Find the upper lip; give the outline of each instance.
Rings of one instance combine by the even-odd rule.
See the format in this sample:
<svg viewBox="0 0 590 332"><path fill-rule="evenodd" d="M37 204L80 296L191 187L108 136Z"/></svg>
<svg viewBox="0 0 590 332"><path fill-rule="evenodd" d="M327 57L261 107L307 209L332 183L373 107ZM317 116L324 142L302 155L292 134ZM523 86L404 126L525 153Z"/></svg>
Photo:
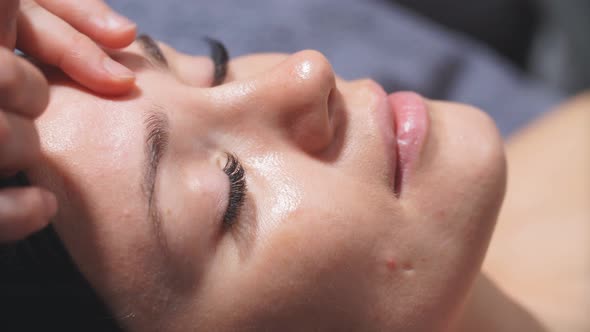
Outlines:
<svg viewBox="0 0 590 332"><path fill-rule="evenodd" d="M374 90L378 98L379 102L374 113L382 135L385 146L387 163L387 172L389 181L388 185L393 189L396 195L399 194L401 180L399 162L399 156L397 143L395 118L388 100L388 95L380 84L374 82L375 89Z"/></svg>

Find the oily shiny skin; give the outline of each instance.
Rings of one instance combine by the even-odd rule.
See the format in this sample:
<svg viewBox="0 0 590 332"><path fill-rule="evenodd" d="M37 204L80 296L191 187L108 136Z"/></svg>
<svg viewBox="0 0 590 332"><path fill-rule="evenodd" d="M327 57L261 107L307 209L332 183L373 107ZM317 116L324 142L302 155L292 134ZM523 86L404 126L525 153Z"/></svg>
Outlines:
<svg viewBox="0 0 590 332"><path fill-rule="evenodd" d="M215 330L220 331L299 330L442 331L457 315L483 259L504 193L505 171L502 144L493 122L482 112L461 104L427 101L431 126L419 157L407 177L401 197L394 194L392 184L396 163L381 133L378 112L386 95L373 80L343 81L336 77L327 59L316 51L303 51L290 55L268 54L246 56L231 61L225 83L211 89L213 66L207 58L182 55L163 45L171 70L151 67L136 44L114 56L137 73L137 89L127 97L111 99L90 94L57 74L52 77L52 103L37 123L46 163L29 173L33 180L55 191L61 204L54 226L79 267L125 328L134 331L158 331ZM149 219L141 183L144 162L144 111L163 111L169 120L170 134L166 153L162 157L155 188L162 220L158 233ZM229 194L229 180L222 170L226 152L234 153L245 167L248 191L238 221L230 228L221 225Z"/></svg>

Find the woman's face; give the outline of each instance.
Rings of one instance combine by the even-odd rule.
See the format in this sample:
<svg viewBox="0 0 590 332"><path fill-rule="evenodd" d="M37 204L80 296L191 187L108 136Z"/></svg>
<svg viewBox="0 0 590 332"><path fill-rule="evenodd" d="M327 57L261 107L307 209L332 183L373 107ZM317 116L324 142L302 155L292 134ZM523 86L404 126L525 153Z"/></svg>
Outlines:
<svg viewBox="0 0 590 332"><path fill-rule="evenodd" d="M51 106L37 122L47 162L30 174L34 181L57 191L61 208L54 226L79 268L124 326L137 330L303 330L307 328L376 330L433 331L452 321L462 303L485 253L503 194L505 177L502 145L492 121L479 111L464 105L427 101L409 92L387 96L378 84L368 80L346 82L336 77L327 59L315 51L304 51L291 55L264 54L241 57L230 62L224 83L211 88L215 67L207 57L190 57L161 45L167 64L159 62L150 41L143 40L112 56L137 72L137 89L127 97L111 99L90 94L58 74L52 76Z"/></svg>

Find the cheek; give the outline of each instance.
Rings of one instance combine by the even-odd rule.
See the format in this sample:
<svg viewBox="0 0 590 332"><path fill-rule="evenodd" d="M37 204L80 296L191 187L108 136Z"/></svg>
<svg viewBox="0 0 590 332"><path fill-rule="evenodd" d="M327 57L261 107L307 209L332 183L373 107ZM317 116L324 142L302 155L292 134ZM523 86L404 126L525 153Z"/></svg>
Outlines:
<svg viewBox="0 0 590 332"><path fill-rule="evenodd" d="M342 177L330 170L321 176L322 169L315 169L316 173L298 174L297 186L285 186L284 179L275 186L280 189L270 196L267 190L265 198L269 208L258 209L259 216L263 219L272 217L272 227L263 226L256 247L256 268L252 270L255 274L254 280L270 275L274 276L271 281L279 287L286 285L300 289L302 293L320 291L335 291L334 296L325 298L338 298L335 293L350 294L343 289L368 278L361 278L369 268L374 270L377 260L375 253L376 243L382 241L398 229L396 222L399 213L392 204L393 195L388 188L371 186L353 181L343 181ZM324 289L324 285L332 285L334 289ZM299 173L304 167L298 167Z"/></svg>
<svg viewBox="0 0 590 332"><path fill-rule="evenodd" d="M438 298L431 303L443 303L451 310L457 307L478 272L489 243L503 195L506 175L505 170L503 149L500 136L489 118L479 111L462 106L445 104L432 110L432 126L420 165L415 175L416 182L410 195L404 199L410 219L414 220L413 235L416 251L416 271L424 271L422 281L417 285Z"/></svg>
<svg viewBox="0 0 590 332"><path fill-rule="evenodd" d="M333 320L337 321L342 314L357 315L361 308L357 307L361 303L369 303L366 294L365 275L369 264L367 259L371 242L362 240L363 235L352 232L336 225L343 224L337 215L297 211L291 214L288 220L283 220L281 227L275 228L271 237L262 239L246 258L238 258L238 268L233 269L226 266L220 271L213 270L209 276L215 292L201 294L208 298L223 299L223 301L214 300L216 310L220 310L218 317L230 317L236 321L247 321L261 329L281 330L281 326L274 324L295 324L299 325L303 322L313 322L316 327ZM332 231L328 225L334 225ZM224 281L221 286L219 279Z"/></svg>
<svg viewBox="0 0 590 332"><path fill-rule="evenodd" d="M367 298L373 279L366 276L375 270L374 246L387 223L369 211L377 211L387 214L383 208L384 200L359 202L359 197L367 197L371 195L357 195L359 190L330 190L334 176L325 178L323 188L307 187L305 183L300 183L301 196L298 206L274 221L271 227L259 226L265 229L257 234L251 246L243 248L244 241L230 241L231 246L222 246L204 284L208 287L201 293L203 306L221 311L217 317L234 317L258 323L281 317L286 321L293 320L299 322L319 322L338 317L344 313L357 315L362 308L358 307L369 302ZM259 219L278 215L279 211L259 208ZM232 234L232 239L249 236L240 232L249 230L238 227L236 234ZM337 181L342 189L342 180ZM265 198L271 196L266 192Z"/></svg>
<svg viewBox="0 0 590 332"><path fill-rule="evenodd" d="M465 240L477 234L484 244L492 229L504 194L506 175L504 152L501 138L492 120L482 112L463 105L436 103L431 113L432 121L431 131L424 152L424 158L415 177L419 179L415 187L412 199L415 209L420 211L421 217L429 219L433 231L449 236L458 244L465 244Z"/></svg>
<svg viewBox="0 0 590 332"><path fill-rule="evenodd" d="M229 185L227 177L221 170L211 166L188 164L181 166L176 166L183 163L164 163L175 166L163 167L160 171L159 178L156 189L160 208L161 230L162 241L164 242L175 273L182 277L190 283L197 279L214 255L216 246L223 231L222 220L227 205Z"/></svg>

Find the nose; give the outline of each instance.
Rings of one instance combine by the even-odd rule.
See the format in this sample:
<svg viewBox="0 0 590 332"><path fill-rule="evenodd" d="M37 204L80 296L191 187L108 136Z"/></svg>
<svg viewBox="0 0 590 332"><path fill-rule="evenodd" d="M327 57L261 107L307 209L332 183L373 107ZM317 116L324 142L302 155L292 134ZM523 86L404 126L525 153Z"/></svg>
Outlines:
<svg viewBox="0 0 590 332"><path fill-rule="evenodd" d="M225 104L222 108L235 113L234 118L244 121L256 121L254 128L258 129L261 136L268 128L309 153L317 153L327 148L333 139L335 128L334 110L337 106L338 94L336 90L336 79L331 65L324 55L316 51L307 50L299 52L288 57L268 70L259 72L253 76L244 79L231 82L220 87L215 93L221 94L219 100ZM250 70L252 68L242 68L238 65L230 69L235 72Z"/></svg>

